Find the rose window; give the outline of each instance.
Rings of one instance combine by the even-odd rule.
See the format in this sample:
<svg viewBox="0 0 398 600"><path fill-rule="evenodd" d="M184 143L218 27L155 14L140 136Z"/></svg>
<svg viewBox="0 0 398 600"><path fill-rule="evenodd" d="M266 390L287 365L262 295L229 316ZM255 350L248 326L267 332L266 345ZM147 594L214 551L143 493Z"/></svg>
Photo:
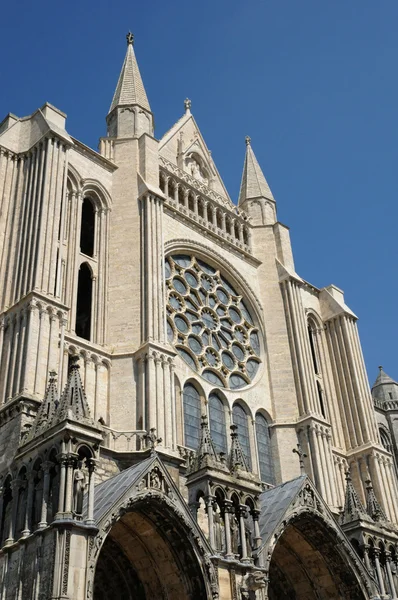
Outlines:
<svg viewBox="0 0 398 600"><path fill-rule="evenodd" d="M246 301L219 271L194 256L179 254L170 256L165 260L165 269L167 296L167 324L168 340L176 349L187 364L212 384L232 389L239 389L251 383L257 374L260 362L260 333L251 314Z"/></svg>

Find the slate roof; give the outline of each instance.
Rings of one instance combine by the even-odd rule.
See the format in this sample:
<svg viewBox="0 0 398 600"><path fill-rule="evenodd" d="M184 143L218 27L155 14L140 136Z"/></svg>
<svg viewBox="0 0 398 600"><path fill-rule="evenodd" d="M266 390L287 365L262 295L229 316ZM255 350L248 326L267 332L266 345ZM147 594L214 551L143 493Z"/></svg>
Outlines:
<svg viewBox="0 0 398 600"><path fill-rule="evenodd" d="M265 491L260 495L261 509L261 513L259 521L260 533L264 544L275 530L289 506L292 502L306 479L306 475L302 476Z"/></svg>
<svg viewBox="0 0 398 600"><path fill-rule="evenodd" d="M132 43L129 43L124 61L116 88L110 108L109 113L118 106L135 105L139 105L150 112L151 110L139 69Z"/></svg>
<svg viewBox="0 0 398 600"><path fill-rule="evenodd" d="M143 472L148 468L150 464L156 460L156 456L151 456L137 464L132 466L113 477L99 484L95 488L95 505L94 520L98 523L101 519L120 498L125 494L129 487L139 480Z"/></svg>
<svg viewBox="0 0 398 600"><path fill-rule="evenodd" d="M260 166L252 149L249 137L246 141L247 146L239 197L238 204L239 205L249 198L258 198L263 197L274 201L273 195L267 182Z"/></svg>

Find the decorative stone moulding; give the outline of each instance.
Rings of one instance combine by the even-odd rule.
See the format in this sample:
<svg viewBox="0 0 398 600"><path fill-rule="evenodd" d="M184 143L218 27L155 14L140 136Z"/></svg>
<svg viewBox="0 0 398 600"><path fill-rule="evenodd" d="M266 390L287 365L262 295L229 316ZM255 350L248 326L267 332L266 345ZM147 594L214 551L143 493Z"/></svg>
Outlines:
<svg viewBox="0 0 398 600"><path fill-rule="evenodd" d="M166 258L165 269L167 296L167 323L168 339L188 365L213 385L231 389L240 389L250 384L254 379L261 363L260 352L260 332L255 323L247 301L234 288L220 271L194 256L186 254L174 254Z"/></svg>

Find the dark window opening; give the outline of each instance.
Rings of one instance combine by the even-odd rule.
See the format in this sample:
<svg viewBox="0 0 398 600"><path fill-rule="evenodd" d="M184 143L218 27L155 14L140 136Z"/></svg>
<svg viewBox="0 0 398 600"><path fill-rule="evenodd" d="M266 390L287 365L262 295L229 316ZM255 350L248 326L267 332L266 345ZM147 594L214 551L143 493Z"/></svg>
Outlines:
<svg viewBox="0 0 398 600"><path fill-rule="evenodd" d="M314 369L316 374L319 374L319 370L316 355L314 340L313 336L315 335L311 326L308 326L308 332L311 351Z"/></svg>
<svg viewBox="0 0 398 600"><path fill-rule="evenodd" d="M80 245L80 249L82 253L88 256L92 257L94 252L95 221L95 213L93 204L89 198L84 198L82 208L81 226Z"/></svg>
<svg viewBox="0 0 398 600"><path fill-rule="evenodd" d="M389 397L392 401L393 397L393 396L391 392L389 392Z"/></svg>
<svg viewBox="0 0 398 600"><path fill-rule="evenodd" d="M92 289L92 280L91 271L87 263L83 263L79 271L76 315L76 324L75 329L76 335L85 339L90 340L91 328Z"/></svg>
<svg viewBox="0 0 398 600"><path fill-rule="evenodd" d="M319 401L321 413L324 418L326 418L324 403L323 396L323 392L320 384L317 380L316 385L317 383L317 388Z"/></svg>

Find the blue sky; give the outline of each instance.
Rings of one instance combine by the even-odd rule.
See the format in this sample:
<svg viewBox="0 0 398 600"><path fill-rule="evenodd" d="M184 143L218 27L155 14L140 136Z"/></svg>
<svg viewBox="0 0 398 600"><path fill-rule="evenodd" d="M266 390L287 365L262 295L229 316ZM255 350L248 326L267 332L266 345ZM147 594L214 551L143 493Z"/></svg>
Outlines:
<svg viewBox="0 0 398 600"><path fill-rule="evenodd" d="M379 363L398 380L398 366L396 358L398 284L397 279L397 122L398 2L394 0L323 0L203 0L199 4L180 0L136 2L90 0L59 2L22 0L18 4L4 3L0 27L0 120L9 111L21 116L31 113L48 100L68 114L68 132L94 148L105 131L105 120L125 52L125 35L130 28L135 35L135 49L156 123L156 134L159 138L182 114L184 97L191 98L193 112L232 198L237 199L245 151L244 136L251 135L252 145L278 203L278 219L290 226L297 271L303 278L320 287L333 283L344 289L347 303L360 318L359 327L369 376L373 382Z"/></svg>

